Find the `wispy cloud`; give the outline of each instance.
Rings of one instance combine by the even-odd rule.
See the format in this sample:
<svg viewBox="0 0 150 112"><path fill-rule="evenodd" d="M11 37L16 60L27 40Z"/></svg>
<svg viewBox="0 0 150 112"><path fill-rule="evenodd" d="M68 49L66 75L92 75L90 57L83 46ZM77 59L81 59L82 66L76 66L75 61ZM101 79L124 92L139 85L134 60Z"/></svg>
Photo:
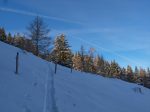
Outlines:
<svg viewBox="0 0 150 112"><path fill-rule="evenodd" d="M98 45L98 43L96 43L92 41L92 43L89 39L89 41L85 39L79 38L81 37L72 36L72 35L77 34L93 33L101 32L105 33L103 32L107 33L112 32L119 32L123 30L116 29L100 28L96 28L94 29L79 29L63 30L53 30L55 33L56 34L64 33L65 34L71 35L70 37L75 39L79 41L81 41L91 46L95 47L95 48L106 52L116 56L129 63L129 64L138 65L136 66L141 66L141 65L132 59L129 58L123 55L119 55L121 54L117 52L106 48L102 46Z"/></svg>
<svg viewBox="0 0 150 112"><path fill-rule="evenodd" d="M81 25L83 24L77 21L73 21L62 18L61 18L50 16L45 15L37 13L25 11L16 9L8 8L0 7L0 11L9 12L19 14L30 16L39 16L46 19L55 20L64 22L68 23L72 23Z"/></svg>
<svg viewBox="0 0 150 112"><path fill-rule="evenodd" d="M136 62L133 60L132 60L129 58L125 56L121 55L118 53L112 50L105 48L94 43L81 38L74 38L76 39L80 41L84 42L89 45L92 46L96 47L96 48L104 51L112 54L118 57L119 57L125 61L126 61L134 65L140 66L140 64ZM75 37L71 37L73 38Z"/></svg>
<svg viewBox="0 0 150 112"><path fill-rule="evenodd" d="M83 27L85 28L80 28L74 29L70 28L70 29L59 30L57 29L53 29L53 32L59 33L63 33L73 35L85 34L96 33L103 33L107 34L108 33L112 33L121 32L121 29L113 28L101 28L103 27L97 28L89 28L85 26Z"/></svg>

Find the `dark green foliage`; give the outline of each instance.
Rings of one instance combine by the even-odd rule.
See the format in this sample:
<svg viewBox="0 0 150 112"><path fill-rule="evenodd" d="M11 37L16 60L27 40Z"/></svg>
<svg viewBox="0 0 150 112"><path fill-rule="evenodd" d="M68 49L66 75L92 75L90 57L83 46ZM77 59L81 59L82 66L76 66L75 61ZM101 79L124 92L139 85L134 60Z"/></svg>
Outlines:
<svg viewBox="0 0 150 112"><path fill-rule="evenodd" d="M6 36L5 29L4 28L0 28L0 40L4 42L6 42Z"/></svg>

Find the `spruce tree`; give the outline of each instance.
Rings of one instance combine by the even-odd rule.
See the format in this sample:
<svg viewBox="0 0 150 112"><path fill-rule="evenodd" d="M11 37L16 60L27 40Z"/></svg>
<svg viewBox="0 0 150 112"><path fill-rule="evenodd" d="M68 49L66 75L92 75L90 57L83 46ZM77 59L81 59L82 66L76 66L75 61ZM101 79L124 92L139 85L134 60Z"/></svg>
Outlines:
<svg viewBox="0 0 150 112"><path fill-rule="evenodd" d="M148 66L147 71L147 76L150 77L150 68Z"/></svg>
<svg viewBox="0 0 150 112"><path fill-rule="evenodd" d="M118 65L119 64L114 61L112 61L110 65L110 74L113 78L114 77L120 78L121 70L120 66Z"/></svg>
<svg viewBox="0 0 150 112"><path fill-rule="evenodd" d="M139 70L137 66L136 66L134 71L134 75L137 76L139 76Z"/></svg>
<svg viewBox="0 0 150 112"><path fill-rule="evenodd" d="M5 29L4 28L0 28L0 40L4 42L6 41L6 36Z"/></svg>
<svg viewBox="0 0 150 112"><path fill-rule="evenodd" d="M83 46L81 46L80 50L81 58L81 63L82 61L81 65L82 63L81 71L85 71L85 51Z"/></svg>
<svg viewBox="0 0 150 112"><path fill-rule="evenodd" d="M12 44L12 38L11 33L8 33L7 40L6 41L10 44Z"/></svg>
<svg viewBox="0 0 150 112"><path fill-rule="evenodd" d="M127 69L123 67L122 69L121 67L121 74L120 78L123 80L127 80L127 76L126 78L127 75L126 72L127 74L126 70Z"/></svg>
<svg viewBox="0 0 150 112"><path fill-rule="evenodd" d="M126 70L127 74L127 80L130 82L134 82L135 80L134 79L132 67L129 65L127 67L127 72Z"/></svg>
<svg viewBox="0 0 150 112"><path fill-rule="evenodd" d="M102 74L100 75L104 74L104 61L103 57L98 55L98 57L97 55L94 59L94 66L97 74Z"/></svg>
<svg viewBox="0 0 150 112"><path fill-rule="evenodd" d="M72 58L73 66L73 68L76 70L81 71L82 70L82 66L81 55L78 51L77 54L76 52Z"/></svg>
<svg viewBox="0 0 150 112"><path fill-rule="evenodd" d="M89 51L89 53L88 54L84 56L84 71L86 72L95 73L94 64L93 60L94 54L94 48L90 48Z"/></svg>
<svg viewBox="0 0 150 112"><path fill-rule="evenodd" d="M104 76L109 77L111 77L110 70L110 63L109 62L105 60L104 63Z"/></svg>
<svg viewBox="0 0 150 112"><path fill-rule="evenodd" d="M146 72L145 69L141 68L140 69L140 77L142 77L142 78L146 76Z"/></svg>
<svg viewBox="0 0 150 112"><path fill-rule="evenodd" d="M69 45L67 39L66 41L65 35L61 34L61 35L56 37L54 44L54 48L51 54L52 56L52 60L56 63L69 67L73 66L72 65L72 56L73 56Z"/></svg>

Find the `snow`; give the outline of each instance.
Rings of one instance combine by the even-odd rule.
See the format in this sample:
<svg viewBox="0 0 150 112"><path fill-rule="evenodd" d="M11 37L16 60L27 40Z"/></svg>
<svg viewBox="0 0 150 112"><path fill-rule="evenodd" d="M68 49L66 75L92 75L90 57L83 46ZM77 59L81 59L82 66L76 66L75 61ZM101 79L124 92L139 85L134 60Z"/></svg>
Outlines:
<svg viewBox="0 0 150 112"><path fill-rule="evenodd" d="M0 112L150 112L150 106L149 108L150 98L150 90L141 86L116 79L106 78L99 76L80 72L73 70L73 73L70 72L70 69L60 66L58 66L57 74L54 74L54 65L39 58L35 56L30 53L25 52L18 48L0 42L0 103ZM19 75L15 74L15 57L17 52L19 52ZM139 92L138 89L141 89L142 93Z"/></svg>

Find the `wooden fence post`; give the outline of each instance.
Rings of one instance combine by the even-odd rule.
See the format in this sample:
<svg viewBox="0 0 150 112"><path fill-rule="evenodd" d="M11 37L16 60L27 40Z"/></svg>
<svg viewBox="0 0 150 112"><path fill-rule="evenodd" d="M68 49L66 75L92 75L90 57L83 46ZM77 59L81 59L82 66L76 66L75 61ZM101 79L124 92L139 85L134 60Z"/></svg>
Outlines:
<svg viewBox="0 0 150 112"><path fill-rule="evenodd" d="M18 74L18 69L19 57L19 53L17 51L16 60L16 72L14 73Z"/></svg>
<svg viewBox="0 0 150 112"><path fill-rule="evenodd" d="M55 75L57 71L57 63L55 63Z"/></svg>
<svg viewBox="0 0 150 112"><path fill-rule="evenodd" d="M71 70L71 74L72 72L72 67L70 68Z"/></svg>

